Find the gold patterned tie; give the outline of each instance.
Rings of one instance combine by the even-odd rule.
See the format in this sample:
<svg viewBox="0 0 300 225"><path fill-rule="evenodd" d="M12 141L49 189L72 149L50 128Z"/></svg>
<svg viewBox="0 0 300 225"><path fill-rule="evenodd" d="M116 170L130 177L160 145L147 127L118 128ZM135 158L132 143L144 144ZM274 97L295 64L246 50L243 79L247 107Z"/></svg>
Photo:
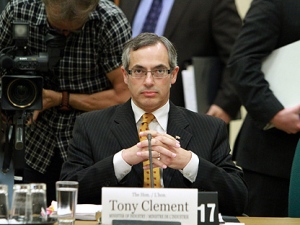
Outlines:
<svg viewBox="0 0 300 225"><path fill-rule="evenodd" d="M148 126L153 119L155 118L153 114L149 113L145 113L142 117L142 122L139 131L140 132L144 131L149 130L149 126ZM158 168L153 168L154 187L158 188L161 187L160 180L160 169ZM150 170L148 169L149 170L144 170L144 187L150 187ZM149 165L149 160L148 160L144 162L143 161L143 165ZM145 140L146 140L146 136L142 136L144 137L140 137L140 141Z"/></svg>

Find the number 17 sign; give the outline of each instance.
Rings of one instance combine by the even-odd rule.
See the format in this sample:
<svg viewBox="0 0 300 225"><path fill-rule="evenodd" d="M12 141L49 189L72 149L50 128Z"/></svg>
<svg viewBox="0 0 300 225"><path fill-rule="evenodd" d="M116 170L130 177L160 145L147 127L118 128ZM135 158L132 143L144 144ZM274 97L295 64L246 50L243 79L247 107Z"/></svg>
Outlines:
<svg viewBox="0 0 300 225"><path fill-rule="evenodd" d="M198 225L219 225L219 221L218 216L219 212L218 205L218 193L216 192L198 192Z"/></svg>

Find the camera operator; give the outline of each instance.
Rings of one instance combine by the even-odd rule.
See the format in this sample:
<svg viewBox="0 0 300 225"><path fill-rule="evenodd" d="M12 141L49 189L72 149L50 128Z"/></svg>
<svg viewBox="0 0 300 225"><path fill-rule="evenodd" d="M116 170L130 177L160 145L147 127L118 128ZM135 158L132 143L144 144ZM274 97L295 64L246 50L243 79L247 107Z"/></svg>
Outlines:
<svg viewBox="0 0 300 225"><path fill-rule="evenodd" d="M47 52L47 47L45 39L47 33L64 37L65 41L60 59L56 65L47 72L40 73L36 70L36 74L42 76L43 80L42 99L42 109L33 111L33 119L25 123L25 165L23 177L23 183L36 182L43 182L47 184L47 198L48 204L55 199L55 183L59 178L62 163L67 158L67 146L72 134L73 126L76 116L84 112L103 108L127 101L130 96L126 85L123 81L121 70L121 55L124 43L131 37L131 29L127 20L121 11L114 4L107 0L10 0L0 17L0 50L8 46L14 45L14 39L12 35L12 25L15 20L29 23L29 36L26 48L27 53L36 55L42 52ZM8 72L2 69L2 76ZM22 75L22 71L17 71Z"/></svg>

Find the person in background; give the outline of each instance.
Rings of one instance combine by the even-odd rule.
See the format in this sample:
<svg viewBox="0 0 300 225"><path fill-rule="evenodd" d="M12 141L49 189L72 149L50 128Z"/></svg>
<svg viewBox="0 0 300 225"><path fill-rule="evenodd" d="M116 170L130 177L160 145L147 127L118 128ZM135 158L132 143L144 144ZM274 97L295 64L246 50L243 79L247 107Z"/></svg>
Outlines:
<svg viewBox="0 0 300 225"><path fill-rule="evenodd" d="M151 33L143 33L130 40L125 46L122 57L122 69L124 81L128 86L131 94L131 99L125 103L105 109L86 113L77 117L69 147L67 161L64 162L61 173L61 180L74 180L79 182L78 204L101 204L101 187L147 187L149 180L143 181L146 175L142 172L149 169L149 163L142 164L149 158L148 145L148 140L139 141L139 136L142 138L152 134L151 146L152 144L153 167L161 168L156 174L160 176L155 179L158 183L156 187L175 188L196 188L200 191L217 191L219 199L219 210L226 215L242 215L247 199L247 188L242 177L242 172L232 161L225 122L218 118L193 112L181 107L176 106L169 100L170 94L170 88L176 81L179 69L177 65L177 53L173 45L167 38ZM144 116L155 115L151 122L147 121L148 129L138 133L138 128L145 123Z"/></svg>
<svg viewBox="0 0 300 225"><path fill-rule="evenodd" d="M0 146L2 150L2 145L4 141L4 137L3 132L4 131L3 128L1 125L0 133ZM4 11L5 6L7 3L7 1L6 0L2 0L1 2L0 0L0 13L1 13L3 9ZM0 126L1 124L2 126L1 121L0 120Z"/></svg>
<svg viewBox="0 0 300 225"><path fill-rule="evenodd" d="M47 196L48 204L55 199L55 183L59 178L62 163L67 158L67 148L72 132L75 119L81 113L103 108L127 101L130 96L128 89L123 80L121 69L121 56L124 43L131 37L131 26L121 10L111 2L106 0L10 0L0 17L0 50L8 46L13 46L12 25L14 21L29 22L29 36L26 50L31 55L38 55L38 53L47 51L46 40L46 35L50 34L65 41L60 59L50 72L37 74L43 76L43 86L42 95L43 101L42 110L34 110L32 119L27 123L25 134L25 165L23 177L23 183L42 182L47 183ZM2 68L1 76L8 73Z"/></svg>
<svg viewBox="0 0 300 225"><path fill-rule="evenodd" d="M214 81L218 83L218 91L214 95L212 104L207 113L222 119L227 123L232 119L236 119L241 105L238 97L228 80L229 76L225 66L229 57L232 46L240 30L242 23L241 19L237 11L234 0L184 0L119 0L115 1L125 14L132 25L133 37L137 36L140 32L152 32L167 37L174 45L178 52L178 64L181 69L185 69L187 65L192 64L192 57L217 57L221 60L222 68L220 81ZM172 85L170 99L178 106L185 106L181 70L179 72L176 84ZM147 20L147 15L151 8L151 3L157 1L161 4L161 8L157 23L153 30L149 30L149 27L143 27Z"/></svg>
<svg viewBox="0 0 300 225"><path fill-rule="evenodd" d="M3 0L1 1L0 2L0 12L2 12L2 11L5 7L6 3L7 5L8 0Z"/></svg>
<svg viewBox="0 0 300 225"><path fill-rule="evenodd" d="M288 202L289 182L292 162L297 143L300 136L300 120L299 116L300 108L300 103L292 107L285 108L271 90L268 83L264 78L264 74L261 69L263 60L274 50L299 40L300 38L300 2L291 0L253 0L252 4L245 18L244 25L240 34L234 46L229 62L229 67L231 71L232 81L240 98L248 113L238 134L233 151L234 157L238 165L242 167L249 190L249 203L246 209L245 213L251 216L265 216L284 217L288 216Z"/></svg>

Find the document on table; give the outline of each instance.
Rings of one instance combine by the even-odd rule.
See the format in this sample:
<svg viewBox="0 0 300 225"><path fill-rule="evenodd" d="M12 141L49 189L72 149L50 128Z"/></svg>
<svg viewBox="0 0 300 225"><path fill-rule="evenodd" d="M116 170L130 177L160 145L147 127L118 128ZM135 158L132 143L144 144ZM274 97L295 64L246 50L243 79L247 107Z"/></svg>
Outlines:
<svg viewBox="0 0 300 225"><path fill-rule="evenodd" d="M300 41L297 41L290 44L277 49L272 52L263 62L262 66L262 70L265 75L265 79L270 83L270 88L279 101L286 107L296 106L294 105L300 104Z"/></svg>
<svg viewBox="0 0 300 225"><path fill-rule="evenodd" d="M96 215L97 213L102 211L102 205L86 204L77 204L76 206L76 210L75 219L82 220L97 220L97 216ZM57 215L57 202L52 200L51 207L53 207L53 211L50 217L56 217Z"/></svg>

